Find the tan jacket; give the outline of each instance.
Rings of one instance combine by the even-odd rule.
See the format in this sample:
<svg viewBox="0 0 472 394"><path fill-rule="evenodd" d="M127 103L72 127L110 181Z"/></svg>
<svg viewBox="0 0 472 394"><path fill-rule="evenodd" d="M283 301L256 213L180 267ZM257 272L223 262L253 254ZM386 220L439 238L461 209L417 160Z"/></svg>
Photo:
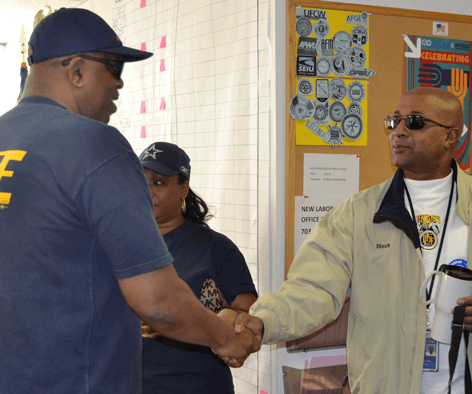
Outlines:
<svg viewBox="0 0 472 394"><path fill-rule="evenodd" d="M416 225L405 207L403 173L399 169L392 179L356 194L335 209L326 214L301 247L279 292L272 292L262 297L252 306L250 313L262 319L265 327L263 343L270 344L302 337L319 329L336 318L340 312L350 286L351 298L348 322L347 355L350 386L352 393L418 394L421 387L426 327L426 308L417 299L425 276ZM458 199L456 211L460 218L470 226L472 202L472 177L464 174L453 161L454 175L457 179ZM472 232L468 234L468 266L472 266Z"/></svg>

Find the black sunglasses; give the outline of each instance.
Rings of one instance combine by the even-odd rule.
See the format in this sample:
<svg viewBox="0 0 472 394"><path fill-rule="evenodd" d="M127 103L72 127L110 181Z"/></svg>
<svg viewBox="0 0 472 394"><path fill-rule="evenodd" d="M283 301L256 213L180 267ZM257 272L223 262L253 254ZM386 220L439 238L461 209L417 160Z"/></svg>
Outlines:
<svg viewBox="0 0 472 394"><path fill-rule="evenodd" d="M75 56L81 58L90 60L102 63L108 66L107 68L113 76L114 78L119 79L121 78L121 74L123 70L124 66L124 61L106 59L98 58L97 57L85 56L79 55L81 56ZM61 63L64 66L68 66L73 58L70 59L66 60Z"/></svg>
<svg viewBox="0 0 472 394"><path fill-rule="evenodd" d="M425 126L425 122L430 122L439 126L446 128L451 128L451 127L443 125L435 121L428 119L421 115L388 115L384 120L385 124L385 128L389 130L395 130L403 119L406 127L411 130L420 130Z"/></svg>

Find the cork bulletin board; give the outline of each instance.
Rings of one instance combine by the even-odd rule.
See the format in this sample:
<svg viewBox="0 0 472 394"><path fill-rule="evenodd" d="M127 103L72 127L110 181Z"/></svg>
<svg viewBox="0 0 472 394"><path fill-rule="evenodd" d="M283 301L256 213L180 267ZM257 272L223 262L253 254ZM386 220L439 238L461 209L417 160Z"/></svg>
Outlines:
<svg viewBox="0 0 472 394"><path fill-rule="evenodd" d="M393 113L403 92L420 85L415 79L420 79L418 69L424 70L423 58L412 59L404 53L415 51L407 42L405 35L414 46L418 39L425 44L421 47L424 53L436 45L441 48L437 51L448 51L451 43L461 53L443 57L429 54L431 72L421 81L421 86L439 86L442 82L444 89L450 84L457 97L461 95L469 122L471 103L470 93L471 77L472 17L374 6L367 6L311 0L287 1L287 35L286 58L287 64L286 109L286 163L285 278L294 258L295 196L303 196L304 166L304 153L359 155L359 191L391 178L396 170L391 163L388 139L388 132L383 128L384 117ZM354 15L368 14L368 47L359 55L368 57L366 63L357 66L372 70L376 73L368 78L361 77L360 81L366 88L366 100L362 102L361 117L365 126L361 137L343 138L343 144L334 144L325 137L331 125L313 121L314 108L309 106L318 103L319 94L315 93L318 76L300 75L300 47L299 42L302 34L306 49L315 45L322 35L317 17L324 14L311 11L306 14L312 16L313 33L295 26L302 16L301 9L327 11L327 21L333 20L331 15ZM294 97L309 90L311 85L312 92L311 102L298 119L294 104L301 104ZM463 148L459 157L470 164L470 130L464 136ZM451 60L464 59L464 64L452 70ZM344 79L347 91L352 81L347 74ZM317 48L318 53L315 62L321 60L319 42ZM346 108L354 100L348 96L350 101L344 98ZM346 28L338 27L349 32L356 24L352 24ZM469 164L464 164L463 171L470 173ZM351 55L351 59L358 59L359 52ZM323 37L332 38L336 30ZM300 79L309 80L302 86ZM434 29L439 29L438 35L433 35ZM337 73L326 78L338 78ZM313 347L308 341L304 348ZM336 338L340 331L335 326ZM328 338L325 346L331 346ZM329 106L333 103L330 95ZM347 37L341 37L343 43ZM354 121L359 118L352 115ZM332 121L331 116L326 122Z"/></svg>

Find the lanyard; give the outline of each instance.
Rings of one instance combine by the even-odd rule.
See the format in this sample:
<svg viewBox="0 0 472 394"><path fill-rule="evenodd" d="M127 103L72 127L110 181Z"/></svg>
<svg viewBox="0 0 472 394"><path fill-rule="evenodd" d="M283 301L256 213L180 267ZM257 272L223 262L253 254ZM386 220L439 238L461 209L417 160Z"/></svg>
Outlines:
<svg viewBox="0 0 472 394"><path fill-rule="evenodd" d="M454 188L454 178L452 182L450 194L448 204L446 216L440 242L436 260L434 270L437 270L438 265L446 232L450 211L452 200ZM405 181L404 183L405 189L408 199L412 215L416 226L417 226L416 221L416 217L411 198L407 187ZM434 281L436 276L433 276L430 287L429 292L426 288L426 297L427 301L430 299L432 290L433 289ZM429 305L426 306L429 308Z"/></svg>

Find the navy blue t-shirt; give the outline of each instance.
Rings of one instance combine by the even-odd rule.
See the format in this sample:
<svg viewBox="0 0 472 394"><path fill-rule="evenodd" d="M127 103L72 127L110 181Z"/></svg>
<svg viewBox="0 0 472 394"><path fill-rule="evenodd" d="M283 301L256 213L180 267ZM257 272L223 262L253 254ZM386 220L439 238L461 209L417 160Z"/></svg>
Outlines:
<svg viewBox="0 0 472 394"><path fill-rule="evenodd" d="M187 283L201 302L209 309L218 312L230 305L239 294L250 293L257 294L244 257L234 243L227 237L207 227L188 220L182 225L163 236L168 248L174 259L174 266L180 278ZM233 393L232 377L230 370L222 360L211 352L211 348L184 343L163 337L152 339L143 338L143 394L223 394Z"/></svg>
<svg viewBox="0 0 472 394"><path fill-rule="evenodd" d="M39 97L25 97L13 109L0 117L0 393L94 394L141 393L141 336L140 321L129 308L120 290L117 279L135 276L166 266L172 262L153 217L151 198L143 171L128 142L115 128L70 112L52 100Z"/></svg>

